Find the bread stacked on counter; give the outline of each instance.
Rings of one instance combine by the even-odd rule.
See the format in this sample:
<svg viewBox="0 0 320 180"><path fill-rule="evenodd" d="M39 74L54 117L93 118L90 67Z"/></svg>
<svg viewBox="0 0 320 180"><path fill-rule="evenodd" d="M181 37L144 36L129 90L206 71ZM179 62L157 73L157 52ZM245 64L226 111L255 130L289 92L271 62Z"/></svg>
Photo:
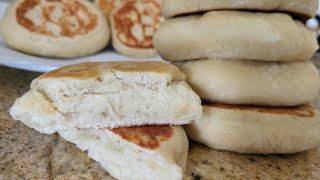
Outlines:
<svg viewBox="0 0 320 180"><path fill-rule="evenodd" d="M315 66L311 63L310 59L318 48L315 34L308 30L299 20L295 20L292 16L302 18L315 16L318 1L252 0L243 1L207 0L203 1L183 0L163 0L163 15L169 19L162 23L154 38L154 45L160 55L166 60L174 62L186 75L187 81L203 101L203 117L201 121L196 121L186 127L187 136L192 139L215 149L228 150L243 153L259 153L263 154L278 153L295 153L313 148L320 144L320 118L319 113L311 103L317 97L320 86L319 74Z"/></svg>
<svg viewBox="0 0 320 180"><path fill-rule="evenodd" d="M186 83L184 74L175 66L158 62L124 62L122 63L87 63L68 66L45 74L37 78L32 82L30 91L16 100L10 112L13 118L42 133L48 134L57 133L66 140L77 145L81 150L86 151L91 158L97 161L113 176L119 179L182 179L186 164L188 148L188 138L180 125L187 124L194 120L199 120L202 114L200 99Z"/></svg>

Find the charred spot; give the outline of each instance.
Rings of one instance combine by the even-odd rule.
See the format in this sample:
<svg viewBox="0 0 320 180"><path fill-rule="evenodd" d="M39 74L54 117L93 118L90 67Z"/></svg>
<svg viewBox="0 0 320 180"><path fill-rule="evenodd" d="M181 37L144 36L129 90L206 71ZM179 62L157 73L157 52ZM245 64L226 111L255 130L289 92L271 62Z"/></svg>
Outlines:
<svg viewBox="0 0 320 180"><path fill-rule="evenodd" d="M161 143L162 142L167 141L173 134L173 128L170 126L163 126L157 125L155 126L144 126L138 127L118 128L112 129L111 131L117 134L123 138L142 147L150 149L155 149L159 147Z"/></svg>

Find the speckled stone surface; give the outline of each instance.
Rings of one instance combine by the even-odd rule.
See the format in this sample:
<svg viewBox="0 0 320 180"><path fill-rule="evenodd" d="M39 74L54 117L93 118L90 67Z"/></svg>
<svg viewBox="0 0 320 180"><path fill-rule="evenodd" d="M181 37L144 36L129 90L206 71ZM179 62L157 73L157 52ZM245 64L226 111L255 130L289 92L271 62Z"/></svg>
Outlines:
<svg viewBox="0 0 320 180"><path fill-rule="evenodd" d="M56 135L50 136L38 133L19 122L15 121L9 116L8 111L14 100L28 90L28 87L32 79L40 74L3 67L0 66L0 180L27 179L56 179L60 180L72 179L76 180L81 179L112 179L107 172L102 169L99 164L87 158L86 153L77 149L75 145L69 143L63 140ZM293 155L275 155L269 156L247 155L213 150L196 143L191 143L190 146L187 169L185 175L185 179L189 180L216 179L299 179L320 179L320 148L306 152Z"/></svg>

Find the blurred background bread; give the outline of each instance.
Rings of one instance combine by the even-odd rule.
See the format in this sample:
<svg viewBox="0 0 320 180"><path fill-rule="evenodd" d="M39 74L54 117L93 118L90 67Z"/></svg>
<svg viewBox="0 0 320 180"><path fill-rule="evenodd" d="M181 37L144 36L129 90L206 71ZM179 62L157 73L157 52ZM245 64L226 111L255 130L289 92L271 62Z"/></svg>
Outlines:
<svg viewBox="0 0 320 180"><path fill-rule="evenodd" d="M18 0L12 2L7 8L4 16L1 22L1 33L3 38L9 47L28 54L47 57L66 58L74 58L93 54L98 52L108 45L110 35L110 31L108 26L101 11L91 3L85 0L71 1L44 1Z"/></svg>
<svg viewBox="0 0 320 180"><path fill-rule="evenodd" d="M112 31L112 44L114 49L118 52L125 55L132 57L141 57L139 58L153 57L157 55L157 53L153 47L153 35L158 28L160 23L163 19L161 16L161 0L117 0L95 0L95 4L104 12L106 17L109 22L110 27Z"/></svg>

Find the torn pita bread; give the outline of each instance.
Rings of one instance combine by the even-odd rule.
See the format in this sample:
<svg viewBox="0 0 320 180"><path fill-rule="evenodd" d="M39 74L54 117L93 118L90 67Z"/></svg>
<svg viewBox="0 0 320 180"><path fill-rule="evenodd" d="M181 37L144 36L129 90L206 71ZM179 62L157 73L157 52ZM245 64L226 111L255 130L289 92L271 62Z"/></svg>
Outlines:
<svg viewBox="0 0 320 180"><path fill-rule="evenodd" d="M166 179L181 180L186 166L188 150L188 139L182 127L178 126L141 126L143 127L119 128L111 130L86 130L64 131L59 134L68 141L74 143L82 150L88 152L88 156L100 163L102 167L106 169L113 177L123 180L132 179L140 179L147 180L151 179L160 180Z"/></svg>
<svg viewBox="0 0 320 180"><path fill-rule="evenodd" d="M187 84L183 73L176 67L172 65L159 62L126 62L110 63L103 62L99 63L86 63L68 66L45 74L33 80L30 92L18 99L12 107L14 114L18 114L29 106L28 103L32 103L32 98L26 105L24 100L28 98L28 94L35 94L44 100L57 110L56 114L53 118L58 122L65 122L76 128L106 128L127 127L143 125L161 125L165 124L176 125L187 124L194 120L200 119L202 111L200 99Z"/></svg>
<svg viewBox="0 0 320 180"><path fill-rule="evenodd" d="M13 107L10 112L13 117L34 129L42 133L51 134L57 132L66 140L77 145L83 151L87 151L89 157L100 163L102 167L106 169L111 175L118 179L173 179L182 179L186 164L188 148L188 140L184 131L180 126L144 126L138 127L110 129L106 128L94 129L81 129L70 126L69 119L61 115L58 111L46 98L36 91L30 91L20 99L18 104Z"/></svg>

